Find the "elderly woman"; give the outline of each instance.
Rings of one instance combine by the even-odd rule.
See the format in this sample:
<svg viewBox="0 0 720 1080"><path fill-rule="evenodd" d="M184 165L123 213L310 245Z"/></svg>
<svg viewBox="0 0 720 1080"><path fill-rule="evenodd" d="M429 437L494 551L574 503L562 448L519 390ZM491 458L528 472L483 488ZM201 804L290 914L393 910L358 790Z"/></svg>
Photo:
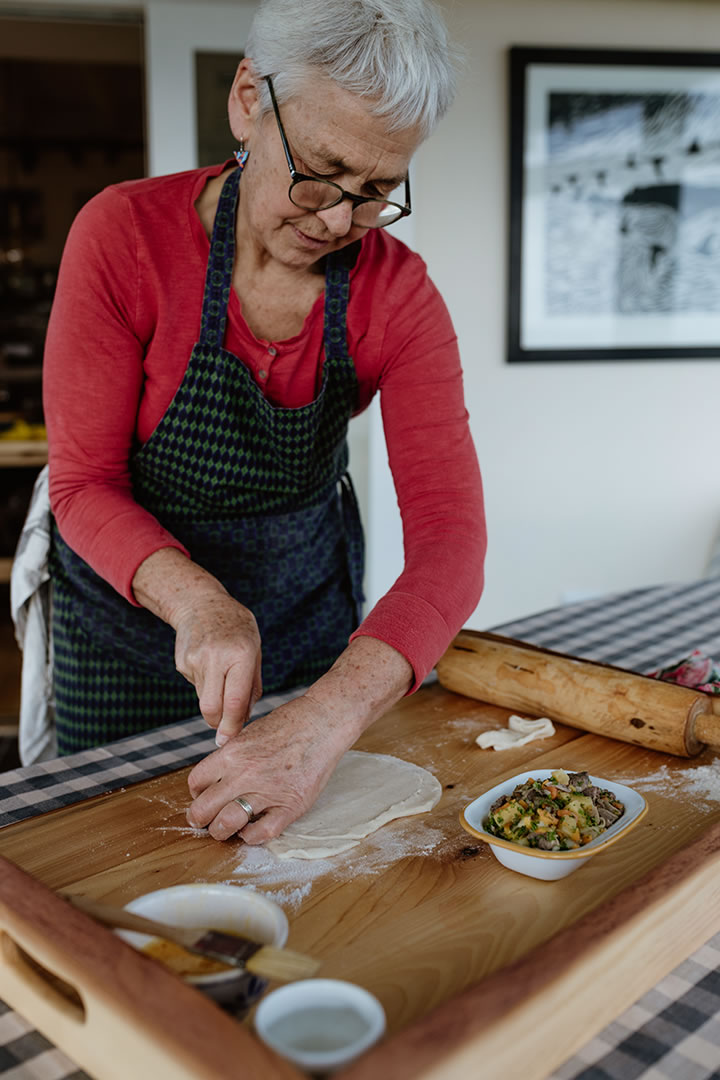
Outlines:
<svg viewBox="0 0 720 1080"><path fill-rule="evenodd" d="M52 561L57 730L60 752L74 751L201 712L220 747L191 772L189 820L221 840L239 832L248 843L264 843L310 807L341 756L373 721L421 682L479 599L485 543L480 474L468 429L455 336L447 312L419 257L383 229L412 210L408 173L412 155L451 101L454 82L443 23L432 4L423 0L268 0L260 5L229 96L229 124L239 150L223 165L110 187L85 206L68 237L47 341L45 382L54 534ZM347 467L346 427L380 391L388 452L404 526L405 570L362 622L362 533ZM250 711L262 692L307 685L304 693L245 727Z"/></svg>

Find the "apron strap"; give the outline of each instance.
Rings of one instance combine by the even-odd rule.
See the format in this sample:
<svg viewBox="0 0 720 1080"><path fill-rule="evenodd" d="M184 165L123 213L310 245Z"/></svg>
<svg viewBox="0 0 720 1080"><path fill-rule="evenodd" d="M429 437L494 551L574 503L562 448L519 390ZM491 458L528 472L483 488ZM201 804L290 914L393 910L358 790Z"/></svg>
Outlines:
<svg viewBox="0 0 720 1080"><path fill-rule="evenodd" d="M326 359L347 356L347 308L349 297L349 269L343 260L337 257L341 252L329 256L326 270L324 312L324 342Z"/></svg>
<svg viewBox="0 0 720 1080"><path fill-rule="evenodd" d="M216 211L205 282L199 342L204 345L219 349L223 348L235 253L235 228L236 208L241 170L235 167L225 180Z"/></svg>

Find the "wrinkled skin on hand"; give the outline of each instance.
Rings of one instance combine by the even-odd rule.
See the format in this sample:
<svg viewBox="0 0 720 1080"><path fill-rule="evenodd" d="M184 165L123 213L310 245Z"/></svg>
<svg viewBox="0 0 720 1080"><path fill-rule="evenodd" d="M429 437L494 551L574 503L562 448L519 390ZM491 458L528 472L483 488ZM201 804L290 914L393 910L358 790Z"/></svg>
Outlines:
<svg viewBox="0 0 720 1080"><path fill-rule="evenodd" d="M249 725L194 767L189 776L188 784L193 801L187 812L188 822L194 827L206 827L215 839L224 840L238 832L248 844L261 844L280 834L289 824L309 809L327 782L340 757L356 737L354 732L343 734L325 706L306 694L284 705ZM249 823L245 811L234 801L239 795L248 800L259 820Z"/></svg>
<svg viewBox="0 0 720 1080"><path fill-rule="evenodd" d="M216 740L220 748L191 770L188 783L193 800L187 815L190 825L204 828L221 841L239 832L248 843L261 844L272 838L309 809L328 780L340 757L374 721L410 689L415 675L406 657L384 641L366 635L355 636L329 670L301 696L245 727L252 706L261 693L261 642L253 612L231 597L219 581L176 548L161 548L139 564L132 583L136 600L176 630L176 666L197 689L202 716L217 731ZM248 800L259 820L248 824L248 816L235 799L241 796Z"/></svg>
<svg viewBox="0 0 720 1080"><path fill-rule="evenodd" d="M239 732L249 717L252 707L262 693L260 636L254 615L249 609L232 597L217 579L176 548L161 548L150 555L139 566L133 578L132 587L137 602L172 626L176 633L175 660L177 669L197 690L201 712L209 725L218 731L218 743Z"/></svg>

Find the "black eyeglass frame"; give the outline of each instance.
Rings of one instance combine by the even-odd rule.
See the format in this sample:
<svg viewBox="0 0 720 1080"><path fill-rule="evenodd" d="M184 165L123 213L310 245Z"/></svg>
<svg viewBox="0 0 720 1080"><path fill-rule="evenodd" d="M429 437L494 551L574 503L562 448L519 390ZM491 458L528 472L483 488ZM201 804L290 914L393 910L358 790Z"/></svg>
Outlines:
<svg viewBox="0 0 720 1080"><path fill-rule="evenodd" d="M359 226L370 228L382 228L395 223L403 217L407 217L412 213L409 175L405 179L405 205L379 198L362 196L351 193L332 181L298 172L295 165L280 115L271 76L263 76L268 86L274 113L291 178L291 183L288 190L288 198L299 208L316 212L329 209L348 199L353 205L353 212L357 206L368 203L379 203L397 208L399 216L390 221L368 226ZM339 192L338 197L324 206L313 208L296 203L291 194L297 184L305 181L325 185Z"/></svg>

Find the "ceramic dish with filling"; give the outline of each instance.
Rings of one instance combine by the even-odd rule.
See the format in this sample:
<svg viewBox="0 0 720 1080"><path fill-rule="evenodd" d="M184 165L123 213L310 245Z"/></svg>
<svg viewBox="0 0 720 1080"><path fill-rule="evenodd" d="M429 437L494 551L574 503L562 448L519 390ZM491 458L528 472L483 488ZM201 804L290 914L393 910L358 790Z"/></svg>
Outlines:
<svg viewBox="0 0 720 1080"><path fill-rule="evenodd" d="M646 800L634 789L607 779L589 775L589 782L596 787L609 791L624 807L624 812L614 823L589 842L572 850L550 851L524 846L490 832L486 826L491 809L501 796L510 796L517 787L532 779L544 780L559 772L572 772L568 770L541 768L518 774L498 784L473 801L461 812L460 823L469 833L488 844L499 862L510 869L543 880L557 880L582 867L588 858L605 850L638 824L648 809Z"/></svg>

